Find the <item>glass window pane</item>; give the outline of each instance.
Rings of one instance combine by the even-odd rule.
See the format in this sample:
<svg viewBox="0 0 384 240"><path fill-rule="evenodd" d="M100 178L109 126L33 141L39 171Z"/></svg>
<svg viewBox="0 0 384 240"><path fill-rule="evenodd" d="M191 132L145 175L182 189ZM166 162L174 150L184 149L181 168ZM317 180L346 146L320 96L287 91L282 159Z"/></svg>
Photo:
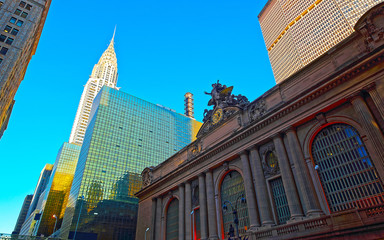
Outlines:
<svg viewBox="0 0 384 240"><path fill-rule="evenodd" d="M31 10L32 6L29 4L27 4L26 8L27 10Z"/></svg>
<svg viewBox="0 0 384 240"><path fill-rule="evenodd" d="M22 1L21 1L19 5L21 7L25 7L26 6L26 2Z"/></svg>
<svg viewBox="0 0 384 240"><path fill-rule="evenodd" d="M17 26L21 27L23 25L23 21L18 20L16 24Z"/></svg>
<svg viewBox="0 0 384 240"><path fill-rule="evenodd" d="M0 42L4 42L5 41L7 37L4 35L0 35Z"/></svg>
<svg viewBox="0 0 384 240"><path fill-rule="evenodd" d="M17 20L16 18L12 17L11 18L9 21L11 23L15 24Z"/></svg>
<svg viewBox="0 0 384 240"><path fill-rule="evenodd" d="M316 135L312 145L312 154L314 162L318 166L317 171L327 199L330 210L333 212L354 208L369 207L373 205L384 203L383 196L382 184L373 165L365 146L358 133L353 127L345 124L334 124L325 128ZM374 192L374 186L380 186L381 190Z"/></svg>
<svg viewBox="0 0 384 240"><path fill-rule="evenodd" d="M13 43L14 39L12 38L8 38L6 41L7 44L11 45Z"/></svg>
<svg viewBox="0 0 384 240"><path fill-rule="evenodd" d="M14 13L15 14L19 16L20 15L22 11L18 9L16 9Z"/></svg>
<svg viewBox="0 0 384 240"><path fill-rule="evenodd" d="M26 18L28 15L28 13L24 12L21 14L21 17Z"/></svg>
<svg viewBox="0 0 384 240"><path fill-rule="evenodd" d="M5 55L7 53L8 49L8 48L3 47L0 51L0 54Z"/></svg>
<svg viewBox="0 0 384 240"><path fill-rule="evenodd" d="M168 207L166 217L166 240L177 240L179 232L178 233L179 227L179 202L176 198L172 200Z"/></svg>
<svg viewBox="0 0 384 240"><path fill-rule="evenodd" d="M11 31L13 29L11 27L7 25L4 29L4 32L8 32L7 33Z"/></svg>
<svg viewBox="0 0 384 240"><path fill-rule="evenodd" d="M18 34L19 30L17 29L13 29L11 32L12 35L16 36Z"/></svg>

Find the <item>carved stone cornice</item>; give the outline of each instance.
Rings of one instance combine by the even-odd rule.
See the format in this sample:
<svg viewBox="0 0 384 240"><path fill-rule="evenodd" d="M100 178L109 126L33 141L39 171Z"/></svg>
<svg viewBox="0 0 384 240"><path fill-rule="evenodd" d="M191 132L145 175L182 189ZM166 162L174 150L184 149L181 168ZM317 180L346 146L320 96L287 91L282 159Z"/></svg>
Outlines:
<svg viewBox="0 0 384 240"><path fill-rule="evenodd" d="M347 71L335 78L334 80L330 81L328 80L335 77L331 76L321 82L325 82L322 86L315 89L302 97L286 103L282 106L280 111L270 112L263 116L259 121L255 121L240 131L234 136L229 137L227 141L222 141L215 146L205 150L196 158L169 174L158 179L151 184L151 188L144 188L139 191L137 195L145 194L152 189L160 188L165 179L174 178L184 172L188 171L196 166L222 152L246 138L289 114L297 110L312 101L322 96L338 86L346 82L376 66L379 64L384 62L384 53L381 53L369 60L353 68L346 66Z"/></svg>

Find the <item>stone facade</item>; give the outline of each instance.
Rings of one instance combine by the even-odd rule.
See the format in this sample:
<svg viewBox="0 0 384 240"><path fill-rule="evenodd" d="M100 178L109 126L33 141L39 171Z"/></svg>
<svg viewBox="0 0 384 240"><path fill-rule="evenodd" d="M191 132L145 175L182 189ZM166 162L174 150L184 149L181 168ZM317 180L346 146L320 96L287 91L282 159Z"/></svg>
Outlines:
<svg viewBox="0 0 384 240"><path fill-rule="evenodd" d="M26 0L0 0L0 31L1 35L0 40L0 139L7 127L14 104L14 97L19 86L24 77L30 60L35 53L41 34L48 12L52 0L36 0L32 1Z"/></svg>
<svg viewBox="0 0 384 240"><path fill-rule="evenodd" d="M223 218L225 201L222 196L223 181L231 172L237 172L242 176L244 193L232 205L246 204L246 221L239 235L254 239L322 239L326 238L353 239L377 239L384 234L384 207L382 191L384 176L384 41L382 31L384 24L383 4L372 9L357 22L354 33L325 54L258 98L223 118L217 112L217 104L205 122L195 141L158 166L145 169L143 174L146 181L143 187L136 195L140 200L136 239L154 239L158 240L169 239L189 240L195 237L202 239L227 239L230 233L223 226L229 222ZM337 165L332 155L345 150L335 141L329 143L325 129L337 126L345 127L354 132L367 153L362 161L373 169L381 194L359 191L342 179L333 188L351 189L360 196L359 200L345 194L341 200L327 194L328 183L321 177L322 171ZM168 214L170 203L175 199L178 203L178 238L166 238L170 232ZM319 139L332 150L324 158L327 163L315 162L315 150ZM275 180L281 180L287 216L281 213L274 188ZM351 178L362 171L351 166ZM338 179L348 175L339 171L333 178ZM362 159L363 152L355 157ZM351 156L346 163L355 159ZM194 215L198 209L199 217ZM350 132L344 138L350 138ZM224 107L222 112L229 110ZM376 196L382 200L376 201Z"/></svg>

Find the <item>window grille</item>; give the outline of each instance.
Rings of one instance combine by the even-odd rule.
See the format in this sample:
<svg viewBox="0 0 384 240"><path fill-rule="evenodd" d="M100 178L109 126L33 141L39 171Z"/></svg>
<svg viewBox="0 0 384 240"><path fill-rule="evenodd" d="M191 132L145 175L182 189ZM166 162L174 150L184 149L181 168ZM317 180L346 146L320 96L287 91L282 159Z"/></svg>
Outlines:
<svg viewBox="0 0 384 240"><path fill-rule="evenodd" d="M334 124L325 128L316 135L312 145L312 155L321 182L331 211L335 212L353 208L364 208L384 203L383 190L383 186L379 178L365 146L356 130L351 126L344 124Z"/></svg>
<svg viewBox="0 0 384 240"><path fill-rule="evenodd" d="M178 199L174 198L171 202L168 207L166 219L166 240L176 240L178 239L179 219L179 203Z"/></svg>
<svg viewBox="0 0 384 240"><path fill-rule="evenodd" d="M289 220L291 216L290 213L285 191L281 177L280 177L270 181L270 184L274 203L279 223L280 224L285 224L287 220Z"/></svg>
<svg viewBox="0 0 384 240"><path fill-rule="evenodd" d="M236 205L236 201L238 197L243 195L245 197L245 193L244 182L241 175L236 171L232 171L226 175L223 180L221 188L221 198L222 206L226 200L232 203L233 207L237 207L237 211L239 223L239 234L242 235L246 232L247 227L249 227L249 222L247 204L243 203L239 200ZM228 208L225 212L222 208L223 222L225 236L228 236L229 229L231 224L235 228L234 220L232 210L230 206L227 206Z"/></svg>

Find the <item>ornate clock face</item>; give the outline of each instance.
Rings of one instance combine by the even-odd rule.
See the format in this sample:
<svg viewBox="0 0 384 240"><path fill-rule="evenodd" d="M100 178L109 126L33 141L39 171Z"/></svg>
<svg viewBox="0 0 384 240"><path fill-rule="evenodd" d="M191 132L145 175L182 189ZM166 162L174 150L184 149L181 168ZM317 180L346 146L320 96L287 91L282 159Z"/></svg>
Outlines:
<svg viewBox="0 0 384 240"><path fill-rule="evenodd" d="M212 123L215 124L217 123L222 119L223 115L223 111L222 109L218 109L212 116Z"/></svg>

